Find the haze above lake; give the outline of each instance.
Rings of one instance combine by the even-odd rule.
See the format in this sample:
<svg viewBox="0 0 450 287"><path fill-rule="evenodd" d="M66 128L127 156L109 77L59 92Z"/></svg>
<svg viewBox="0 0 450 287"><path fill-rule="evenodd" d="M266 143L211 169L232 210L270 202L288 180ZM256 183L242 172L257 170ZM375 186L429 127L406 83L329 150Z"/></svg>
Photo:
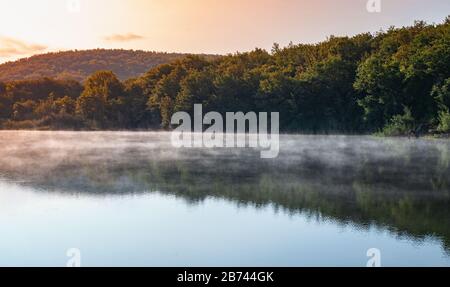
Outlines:
<svg viewBox="0 0 450 287"><path fill-rule="evenodd" d="M79 248L84 266L366 266L368 249L377 247L381 252L382 266L450 266L450 140L383 138L364 136L318 136L284 135L280 137L280 155L274 159L261 159L258 149L239 149L173 148L170 141L170 133L134 132L45 132L1 131L0 139L0 266L65 266L68 259L65 252L71 248Z"/></svg>

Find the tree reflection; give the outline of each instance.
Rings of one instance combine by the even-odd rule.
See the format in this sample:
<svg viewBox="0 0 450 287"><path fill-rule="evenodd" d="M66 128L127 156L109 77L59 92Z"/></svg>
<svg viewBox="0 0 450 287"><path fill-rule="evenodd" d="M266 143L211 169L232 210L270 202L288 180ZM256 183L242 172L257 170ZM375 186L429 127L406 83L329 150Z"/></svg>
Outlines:
<svg viewBox="0 0 450 287"><path fill-rule="evenodd" d="M35 145L41 138L20 142L25 148L14 150L2 155L0 170L5 180L20 180L22 184L38 189L71 194L87 194L101 196L120 195L134 193L158 192L183 198L191 204L199 204L207 198L219 198L234 202L239 206L265 207L269 205L280 211L294 215L300 213L309 217L327 219L364 228L376 227L386 229L400 236L406 236L418 241L430 236L440 239L446 251L450 252L450 154L449 143L444 141L428 142L405 142L363 138L331 137L323 141L323 137L293 138L284 138L284 148L279 158L274 160L260 160L258 151L242 150L206 150L202 149L172 150L165 141L158 137L152 139L156 144L150 148L142 144L144 139L135 136L126 137L110 146L67 144L59 146ZM102 135L102 143L108 142L109 135ZM57 142L66 142L67 138ZM130 143L131 137L135 144Z"/></svg>

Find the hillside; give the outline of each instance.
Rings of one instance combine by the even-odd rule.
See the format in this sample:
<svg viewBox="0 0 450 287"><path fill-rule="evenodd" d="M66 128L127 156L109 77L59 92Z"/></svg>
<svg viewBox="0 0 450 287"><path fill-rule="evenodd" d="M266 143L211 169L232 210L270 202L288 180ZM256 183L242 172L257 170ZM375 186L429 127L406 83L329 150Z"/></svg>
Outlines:
<svg viewBox="0 0 450 287"><path fill-rule="evenodd" d="M124 80L139 76L157 65L170 62L175 59L183 58L186 54L152 52L129 50L116 50L97 49L93 50L85 50L81 51L77 50L43 54L21 59L13 62L8 62L0 65L0 81L6 81L30 79L35 79L44 77L48 77L60 79L72 79L82 81L87 78L90 74L100 70L111 70L117 75L119 79Z"/></svg>
<svg viewBox="0 0 450 287"><path fill-rule="evenodd" d="M390 29L376 34L366 33L348 37L331 37L326 41L315 44L292 44L283 48L276 44L270 53L261 49L223 56L213 61L193 55L152 68L148 65L140 65L138 59L117 55L114 62L110 56L99 68L96 60L83 64L81 54L78 60L73 56L74 67L81 66L101 70L110 69L119 74L121 69L142 67L143 75L132 80L122 81L111 71L98 71L93 73L82 83L70 80L44 78L0 83L0 126L9 129L138 129L171 128L173 112L184 111L194 116L194 104L202 103L204 113L213 111L223 115L231 111L267 111L280 113L279 127L282 131L313 134L324 133L342 133L346 134L375 133L391 136L419 136L425 134L444 136L450 133L450 19L441 24L427 24L418 20L413 26ZM134 53L123 51L106 51L111 54Z"/></svg>

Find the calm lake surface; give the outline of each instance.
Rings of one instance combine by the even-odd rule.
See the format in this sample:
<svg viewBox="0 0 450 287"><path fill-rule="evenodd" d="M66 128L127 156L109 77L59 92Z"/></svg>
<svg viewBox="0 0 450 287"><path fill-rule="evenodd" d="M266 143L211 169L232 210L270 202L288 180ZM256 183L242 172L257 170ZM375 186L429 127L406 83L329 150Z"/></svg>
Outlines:
<svg viewBox="0 0 450 287"><path fill-rule="evenodd" d="M380 249L382 266L450 266L450 140L418 140L339 136L281 136L280 156L275 159L261 159L259 151L251 149L176 149L171 146L169 133L111 132L18 132L2 131L0 135L0 266L65 266L68 259L65 252L72 247L81 250L81 266L366 266L368 248Z"/></svg>

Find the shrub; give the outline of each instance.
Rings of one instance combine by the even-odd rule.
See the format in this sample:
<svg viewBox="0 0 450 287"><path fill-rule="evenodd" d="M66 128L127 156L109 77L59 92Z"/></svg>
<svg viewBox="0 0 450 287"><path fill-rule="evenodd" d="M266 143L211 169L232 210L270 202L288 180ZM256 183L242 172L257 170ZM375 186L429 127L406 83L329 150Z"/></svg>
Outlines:
<svg viewBox="0 0 450 287"><path fill-rule="evenodd" d="M390 121L383 129L381 133L386 136L401 136L410 135L413 131L414 133L415 126L414 119L412 116L411 111L409 108L405 107L404 112L404 114L400 115L395 115Z"/></svg>
<svg viewBox="0 0 450 287"><path fill-rule="evenodd" d="M439 123L438 128L437 128L439 132L447 133L450 132L450 114L449 110L444 110L439 113Z"/></svg>

